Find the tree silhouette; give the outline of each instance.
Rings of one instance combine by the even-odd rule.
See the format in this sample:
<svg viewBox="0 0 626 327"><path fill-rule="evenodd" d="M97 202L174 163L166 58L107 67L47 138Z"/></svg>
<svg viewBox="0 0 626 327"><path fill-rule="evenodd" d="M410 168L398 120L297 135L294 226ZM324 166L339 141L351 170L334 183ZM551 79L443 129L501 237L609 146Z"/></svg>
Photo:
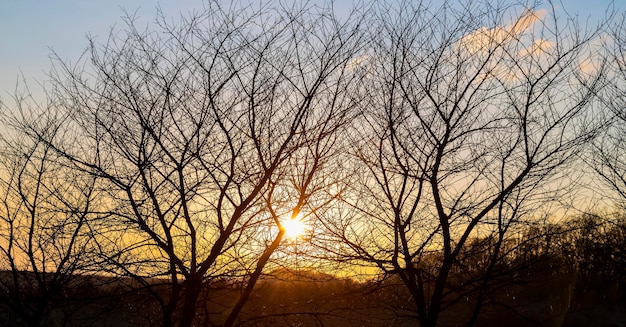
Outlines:
<svg viewBox="0 0 626 327"><path fill-rule="evenodd" d="M446 3L437 8L423 3L414 4L406 2L399 7L380 7L371 31L373 43L367 64L369 96L362 106L363 118L356 123L355 152L362 178L345 202L354 210L341 216L343 223L327 224L337 238L343 242L347 257L375 264L386 273L398 275L411 294L420 326L436 326L442 312L460 297L454 286L464 284L461 255L474 235L489 235L497 244L485 261L484 283L476 283L477 306L467 324L474 324L494 264L498 263L501 245L520 222L541 215L542 204L553 200L564 187L554 188L556 181L564 182L565 168L603 124L591 114L592 102L604 75L602 61L594 66L581 66L594 52L591 42L600 35L603 26L587 31L581 29L573 18L562 23L555 13L524 6L492 6L486 3L456 4Z"/></svg>
<svg viewBox="0 0 626 327"><path fill-rule="evenodd" d="M157 28L139 29L129 17L125 30L114 32L102 45L93 39L83 60L73 65L57 60L51 75L54 88L49 95L53 104L45 109L54 111L64 122L59 128L65 137L52 139L36 126L24 124L27 133L84 172L99 179L98 187L104 191L102 212L110 216L108 224L98 231L100 243L107 249L117 249L106 254L118 273L133 276L152 291L162 304L164 325L190 326L196 323L199 295L217 276L248 277L246 290L225 323L232 324L269 258L280 244L284 234L280 221L281 215L293 215L326 203L334 196L325 189L334 182L318 178L334 149L335 134L351 119L356 101L348 91L358 77L349 65L363 44L357 16L339 21L329 9L310 6L223 8L216 2L208 2L204 11L170 24L164 16L157 20ZM156 290L150 281L158 277L168 280L168 292Z"/></svg>
<svg viewBox="0 0 626 327"><path fill-rule="evenodd" d="M0 303L9 308L26 326L39 326L50 320L60 324L71 320L70 313L62 304L67 303L67 294L81 287L80 275L94 273L100 266L90 222L95 223L103 217L94 213L93 208L98 206L100 192L96 185L97 177L85 175L73 169L71 163L56 154L50 146L44 142L24 137L19 127L11 124L15 114L20 116L29 115L32 108L20 105L29 94L21 92L16 99L18 105L15 112L2 112L2 119L5 128L0 136L0 204L0 264L3 270L0 274ZM61 137L58 133L58 125L46 125L42 116L35 116L33 120L42 134L50 138Z"/></svg>

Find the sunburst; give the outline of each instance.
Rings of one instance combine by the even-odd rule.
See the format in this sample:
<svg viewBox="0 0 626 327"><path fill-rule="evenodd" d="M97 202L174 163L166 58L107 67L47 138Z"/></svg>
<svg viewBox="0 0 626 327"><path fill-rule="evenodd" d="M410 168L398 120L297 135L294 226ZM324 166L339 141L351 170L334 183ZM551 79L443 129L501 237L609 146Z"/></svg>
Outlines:
<svg viewBox="0 0 626 327"><path fill-rule="evenodd" d="M281 222L282 227L285 229L285 236L288 238L294 239L301 235L305 232L306 228L306 226L302 221L299 216L292 219L288 219Z"/></svg>

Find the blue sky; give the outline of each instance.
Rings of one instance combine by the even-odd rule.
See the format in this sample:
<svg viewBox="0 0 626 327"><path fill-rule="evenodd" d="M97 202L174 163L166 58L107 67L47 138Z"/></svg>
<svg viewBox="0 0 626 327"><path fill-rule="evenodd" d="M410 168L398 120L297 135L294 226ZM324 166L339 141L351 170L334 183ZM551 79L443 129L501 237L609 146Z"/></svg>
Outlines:
<svg viewBox="0 0 626 327"><path fill-rule="evenodd" d="M148 0L17 0L0 0L0 98L5 98L7 90L12 91L21 70L30 83L35 79L40 80L45 78L44 72L50 69L49 55L53 49L62 59L76 60L87 46L87 33L96 36L100 39L106 38L112 25L122 26L123 8L132 13L137 12L139 16L147 21L154 18L159 4L167 15L178 15L178 13L202 7L202 0L183 0L163 2Z"/></svg>
<svg viewBox="0 0 626 327"><path fill-rule="evenodd" d="M87 46L87 33L105 39L113 25L122 26L123 8L132 13L137 12L140 18L147 22L155 17L157 4L170 17L202 7L202 0L188 0L166 1L144 0L0 0L0 98L6 98L13 89L21 71L30 85L45 78L45 73L50 67L49 55L52 49L62 58L68 60L76 60ZM562 0L563 5L573 14L578 13L580 17L601 17L612 1L608 0ZM615 6L624 8L622 4L617 0ZM339 5L349 1L336 0Z"/></svg>

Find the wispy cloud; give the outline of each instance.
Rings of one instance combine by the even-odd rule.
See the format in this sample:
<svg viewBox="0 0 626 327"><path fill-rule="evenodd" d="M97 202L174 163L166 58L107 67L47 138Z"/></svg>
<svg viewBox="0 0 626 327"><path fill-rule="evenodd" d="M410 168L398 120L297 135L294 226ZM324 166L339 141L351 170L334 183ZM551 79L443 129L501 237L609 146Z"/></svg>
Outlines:
<svg viewBox="0 0 626 327"><path fill-rule="evenodd" d="M547 11L543 10L527 10L514 21L503 27L499 26L491 28L484 27L476 30L463 37L458 43L458 47L473 54L499 46L510 41L518 40L520 36L529 31L539 22L541 22ZM552 46L549 40L541 39L536 41L523 51L530 53L535 53L538 51L544 51Z"/></svg>

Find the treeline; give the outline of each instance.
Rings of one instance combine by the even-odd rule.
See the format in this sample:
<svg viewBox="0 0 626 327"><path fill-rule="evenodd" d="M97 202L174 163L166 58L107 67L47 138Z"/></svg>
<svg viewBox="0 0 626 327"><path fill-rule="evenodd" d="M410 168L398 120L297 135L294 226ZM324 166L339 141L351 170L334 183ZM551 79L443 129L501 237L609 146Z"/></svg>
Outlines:
<svg viewBox="0 0 626 327"><path fill-rule="evenodd" d="M484 296L478 325L493 325L505 320L511 326L594 324L618 325L623 322L626 300L624 285L626 280L625 225L624 220L593 215L584 215L565 222L525 228L518 238L509 240L504 247L498 266L489 277L489 287L482 288L489 256L496 246L490 239L473 239L448 285L449 301L445 305L449 307L441 318L444 325L462 324L472 317L479 295ZM240 317L240 326L340 326L412 326L417 318L410 297L402 283L394 273L378 275L362 281L339 277L306 269L280 268L263 275L252 297ZM157 289L161 297L169 293L167 281L153 279L148 289L131 279L101 275L75 275L51 300L40 321L41 325L85 326L145 326L159 324L160 305L149 289ZM242 281L224 279L211 282L200 297L200 308L197 320L203 322L223 323L242 290ZM36 312L39 300L45 295L35 285L32 272L19 272L24 313ZM27 325L8 302L0 305L2 320L9 326ZM11 280L13 272L4 271L1 278L4 283ZM432 253L433 261L441 254Z"/></svg>
<svg viewBox="0 0 626 327"><path fill-rule="evenodd" d="M357 325L417 323L423 327L451 324L480 325L486 319L512 310L536 324L549 306L551 314L572 308L570 283L561 278L570 275L584 287L607 282L621 295L623 259L623 217L584 215L572 221L553 223L550 219L566 208L584 212L597 205L622 213L626 201L625 164L626 20L623 13L610 10L594 24L579 19L549 2L507 3L446 1L437 5L416 1L360 3L347 12L336 12L333 3L300 3L226 4L208 0L201 10L172 19L158 14L154 22L143 27L131 16L105 39L90 38L85 54L73 62L53 53L52 68L39 94L20 84L0 105L0 266L5 272L0 280L0 301L12 322L33 326L63 321L76 315L52 309L66 299L93 293L69 306L78 314L97 312L137 325L187 326L229 326L260 323L276 313L277 324L287 312L262 307L274 286L291 284L268 283L266 276L283 268L352 276L360 282L330 280L314 287L338 286L346 296L300 298L296 291L288 302L322 325L321 314L343 320L345 302ZM302 236L291 239L286 229L288 220L300 220L308 227ZM527 294L524 304L543 297L543 306L519 311L519 294ZM372 308L379 308L379 320L366 323L362 320ZM88 290L95 281L109 285ZM367 306L355 306L359 297Z"/></svg>

